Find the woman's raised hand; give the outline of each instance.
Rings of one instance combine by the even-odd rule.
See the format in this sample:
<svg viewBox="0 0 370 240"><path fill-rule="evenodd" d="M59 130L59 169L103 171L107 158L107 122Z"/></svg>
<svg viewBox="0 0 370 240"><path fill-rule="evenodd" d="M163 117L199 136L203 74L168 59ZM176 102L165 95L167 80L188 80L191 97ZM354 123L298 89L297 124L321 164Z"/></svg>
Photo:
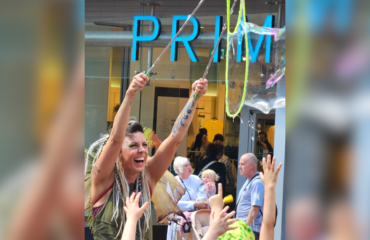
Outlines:
<svg viewBox="0 0 370 240"><path fill-rule="evenodd" d="M135 91L141 91L149 80L149 77L147 76L143 73L138 73L140 74L135 75L132 80L128 89L127 92L130 96L133 96L135 93Z"/></svg>
<svg viewBox="0 0 370 240"><path fill-rule="evenodd" d="M207 91L208 85L208 81L206 79L202 80L204 79L200 79L196 81L192 84L192 91L199 95L199 97L203 96Z"/></svg>

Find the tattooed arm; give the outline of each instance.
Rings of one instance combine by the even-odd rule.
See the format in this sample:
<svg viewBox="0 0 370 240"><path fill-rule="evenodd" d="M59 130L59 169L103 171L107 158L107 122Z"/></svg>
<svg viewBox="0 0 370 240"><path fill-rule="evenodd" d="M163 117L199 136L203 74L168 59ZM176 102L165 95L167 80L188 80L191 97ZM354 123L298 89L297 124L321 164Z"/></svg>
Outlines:
<svg viewBox="0 0 370 240"><path fill-rule="evenodd" d="M173 159L179 145L187 132L192 120L195 110L200 98L206 93L208 85L208 80L198 80L193 83L192 88L192 93L186 105L178 117L171 132L169 137L165 139L158 149L155 154L148 162L148 168L150 180L153 188L170 165ZM194 97L197 92L199 96L196 98Z"/></svg>
<svg viewBox="0 0 370 240"><path fill-rule="evenodd" d="M96 163L93 165L91 177L92 184L90 196L93 201L113 183L113 173L115 162L120 152L124 139L127 126L129 119L131 107L131 100L135 93L135 90L142 90L146 83L149 79L146 75L141 73L135 76L134 77L127 91L124 99L115 117L112 128L111 133Z"/></svg>

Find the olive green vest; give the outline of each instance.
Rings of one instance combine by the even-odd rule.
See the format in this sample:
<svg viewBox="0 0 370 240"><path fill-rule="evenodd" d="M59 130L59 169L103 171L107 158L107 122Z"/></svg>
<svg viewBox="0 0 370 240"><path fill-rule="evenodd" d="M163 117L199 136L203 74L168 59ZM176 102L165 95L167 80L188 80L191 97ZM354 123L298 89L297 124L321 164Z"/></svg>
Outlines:
<svg viewBox="0 0 370 240"><path fill-rule="evenodd" d="M117 234L119 230L119 225L121 222L121 216L118 217L117 222L113 219L112 220L113 212L113 190L112 190L106 203L101 210L97 215L94 220L93 227L93 232L94 240L106 240L117 239L120 240L122 236L122 233L116 238ZM150 217L150 226L149 230L145 233L144 238L146 240L152 240L152 220ZM139 233L139 229L136 229L136 240L140 240Z"/></svg>

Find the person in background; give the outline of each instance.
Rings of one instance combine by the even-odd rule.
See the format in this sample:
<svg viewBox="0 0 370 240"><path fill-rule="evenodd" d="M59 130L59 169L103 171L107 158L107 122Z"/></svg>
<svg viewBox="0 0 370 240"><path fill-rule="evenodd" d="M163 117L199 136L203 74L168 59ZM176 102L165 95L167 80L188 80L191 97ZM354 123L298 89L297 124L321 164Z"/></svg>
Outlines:
<svg viewBox="0 0 370 240"><path fill-rule="evenodd" d="M225 188L226 182L226 168L224 164L219 162L217 162L221 159L223 150L222 147L224 146L219 146L212 143L208 146L206 153L207 157L200 161L196 167L194 173L192 174L196 175L201 176L202 172L207 169L210 169L214 171L220 177L218 181L216 181L217 184L222 182L222 187Z"/></svg>
<svg viewBox="0 0 370 240"><path fill-rule="evenodd" d="M190 159L193 164L194 168L196 166L199 161L203 159L208 147L208 144L207 135L203 133L199 133L198 135L197 133L196 139L190 150L192 151L186 156Z"/></svg>
<svg viewBox="0 0 370 240"><path fill-rule="evenodd" d="M200 134L202 137L202 148L203 148L205 152L207 148L210 143L207 138L208 134L207 136L207 130L206 128L203 128L199 129L199 134L198 132L197 136ZM192 142L190 149L194 149L193 148L196 142L195 140L194 142ZM205 134L205 138L204 136Z"/></svg>
<svg viewBox="0 0 370 240"><path fill-rule="evenodd" d="M255 240L259 240L259 236L262 222L262 217L264 197L264 185L261 179L257 170L257 165L258 161L255 155L251 153L248 153L243 155L240 159L240 163L239 168L241 175L247 177L247 180L240 190L239 195L237 199L236 206L236 217L246 222L251 228L255 236Z"/></svg>
<svg viewBox="0 0 370 240"><path fill-rule="evenodd" d="M235 177L233 173L233 168L235 168L235 167L229 157L227 157L223 152L222 158L218 161L221 162L226 165L225 166L226 168L227 186L232 187L236 187L235 181ZM224 139L223 135L219 134L216 134L213 140L213 143L217 145L221 145L223 146Z"/></svg>
<svg viewBox="0 0 370 240"><path fill-rule="evenodd" d="M207 201L195 201L197 197L198 190L202 182L200 178L196 175L192 175L192 168L190 163L188 159L183 157L179 156L175 158L173 166L178 176L175 177L182 185L186 190L184 195L183 195L178 203L179 208L184 212L187 211L193 211L197 209L207 209ZM167 240L175 240L177 231L179 225L175 224L176 223L172 223L168 227L167 236Z"/></svg>
<svg viewBox="0 0 370 240"><path fill-rule="evenodd" d="M267 138L267 133L262 131L262 132L259 133L259 138L261 142L265 144L268 150L270 155L273 156L273 148L269 142Z"/></svg>

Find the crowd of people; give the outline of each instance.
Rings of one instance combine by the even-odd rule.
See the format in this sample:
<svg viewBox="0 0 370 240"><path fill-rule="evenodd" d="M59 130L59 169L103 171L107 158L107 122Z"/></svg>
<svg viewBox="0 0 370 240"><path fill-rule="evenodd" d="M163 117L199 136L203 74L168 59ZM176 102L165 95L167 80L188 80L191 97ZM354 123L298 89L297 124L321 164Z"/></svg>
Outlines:
<svg viewBox="0 0 370 240"><path fill-rule="evenodd" d="M207 80L203 79L194 82L192 86L192 93L185 107L178 117L170 134L158 148L153 156L148 155L148 143L145 137L143 128L140 123L130 118L131 100L136 91L142 90L149 78L143 74L138 74L133 79L126 93L123 101L117 113L110 133L93 144L92 148L99 148L94 157L91 173L90 204L92 211L94 239L107 239L118 238L129 240L148 238L151 233L151 202L154 190L173 160L176 151L190 125L198 102L208 89ZM202 129L191 147L194 154L190 157L194 157L196 151L202 150L206 153L200 160L193 172L189 156L185 157L176 157L173 164L176 174L175 180L186 190L176 202L179 209L184 213L204 209L210 209L209 230L202 238L206 240L216 239L228 231L243 235L241 224L247 224L248 230L252 230L255 239L272 240L275 220L275 186L281 165L275 170L275 158L271 159L271 155L263 159L263 173L257 172L257 159L251 152L240 157L239 168L241 175L248 178L239 193L235 210L227 214L228 206L224 207L223 199L226 185L236 185L232 170L232 164L223 151L223 136L219 134L215 135L213 142L208 142L206 130ZM177 233L182 226L172 220L167 230L167 240L177 239ZM236 214L236 218L229 220ZM175 213L171 211L165 214Z"/></svg>

